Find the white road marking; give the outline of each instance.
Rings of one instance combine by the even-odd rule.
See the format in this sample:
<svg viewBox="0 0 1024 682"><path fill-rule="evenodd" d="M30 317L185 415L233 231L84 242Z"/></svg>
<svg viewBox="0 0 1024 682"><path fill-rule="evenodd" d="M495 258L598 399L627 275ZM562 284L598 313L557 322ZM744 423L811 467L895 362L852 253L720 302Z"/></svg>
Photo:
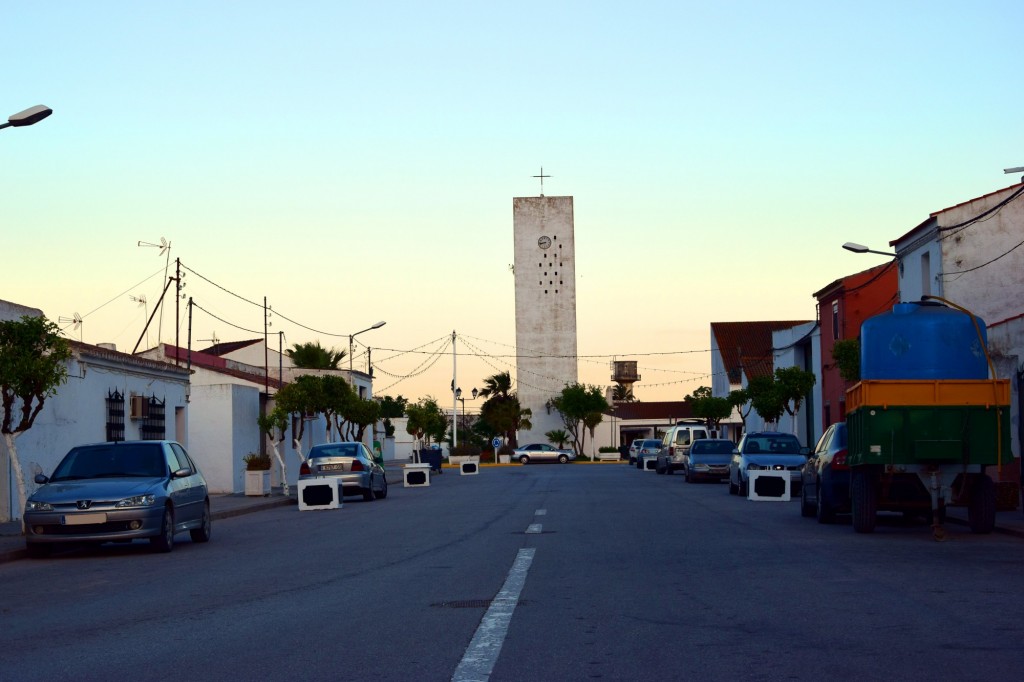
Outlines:
<svg viewBox="0 0 1024 682"><path fill-rule="evenodd" d="M535 524L530 524L525 532L528 534L538 534L542 532L542 524L537 523Z"/></svg>
<svg viewBox="0 0 1024 682"><path fill-rule="evenodd" d="M452 682L484 682L488 680L499 655L514 611L517 604L535 553L535 548L520 549L501 589L484 616L452 677Z"/></svg>
<svg viewBox="0 0 1024 682"><path fill-rule="evenodd" d="M539 509L535 511L535 515L538 516L546 515L547 511L546 509Z"/></svg>

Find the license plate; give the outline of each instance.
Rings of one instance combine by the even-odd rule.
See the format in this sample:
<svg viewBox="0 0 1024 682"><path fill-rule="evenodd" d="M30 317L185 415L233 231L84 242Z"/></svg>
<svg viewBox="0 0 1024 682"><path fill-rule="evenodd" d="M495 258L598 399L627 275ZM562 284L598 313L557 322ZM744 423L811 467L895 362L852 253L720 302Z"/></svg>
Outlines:
<svg viewBox="0 0 1024 682"><path fill-rule="evenodd" d="M106 514L101 512L95 513L71 514L62 517L62 525L78 525L101 524L106 522Z"/></svg>
<svg viewBox="0 0 1024 682"><path fill-rule="evenodd" d="M320 471L340 471L344 470L344 464L324 464L319 467Z"/></svg>

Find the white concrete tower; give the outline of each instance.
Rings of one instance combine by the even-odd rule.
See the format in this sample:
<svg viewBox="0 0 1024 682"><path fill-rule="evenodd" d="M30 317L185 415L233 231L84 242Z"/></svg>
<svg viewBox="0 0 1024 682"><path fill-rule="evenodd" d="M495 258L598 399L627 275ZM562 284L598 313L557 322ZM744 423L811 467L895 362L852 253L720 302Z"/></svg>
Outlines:
<svg viewBox="0 0 1024 682"><path fill-rule="evenodd" d="M520 445L548 442L545 432L565 428L557 411L547 409L546 402L559 394L566 384L578 381L573 200L572 196L546 197L513 198L514 256L517 360L516 389L521 406L532 411L532 429L519 432Z"/></svg>

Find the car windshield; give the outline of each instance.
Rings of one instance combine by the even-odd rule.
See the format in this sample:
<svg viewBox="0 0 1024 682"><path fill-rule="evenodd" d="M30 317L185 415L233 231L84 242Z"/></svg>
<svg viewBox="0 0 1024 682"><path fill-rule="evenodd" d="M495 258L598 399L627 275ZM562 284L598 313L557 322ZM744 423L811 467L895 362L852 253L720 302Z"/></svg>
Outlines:
<svg viewBox="0 0 1024 682"><path fill-rule="evenodd" d="M786 434L764 434L749 437L745 443L743 450L744 454L800 454L801 447L798 439L794 436Z"/></svg>
<svg viewBox="0 0 1024 682"><path fill-rule="evenodd" d="M733 441L725 440L714 440L702 441L698 440L693 445L691 449L691 453L696 454L731 454L734 447Z"/></svg>
<svg viewBox="0 0 1024 682"><path fill-rule="evenodd" d="M358 445L353 443L345 443L343 444L332 444L315 447L310 453L310 457L354 457L358 456Z"/></svg>
<svg viewBox="0 0 1024 682"><path fill-rule="evenodd" d="M123 442L88 446L80 446L72 449L59 464L50 480L55 481L77 480L114 477L161 477L167 475L167 466L160 443L137 443Z"/></svg>
<svg viewBox="0 0 1024 682"><path fill-rule="evenodd" d="M657 447L661 447L661 440L643 440L641 447L648 448Z"/></svg>

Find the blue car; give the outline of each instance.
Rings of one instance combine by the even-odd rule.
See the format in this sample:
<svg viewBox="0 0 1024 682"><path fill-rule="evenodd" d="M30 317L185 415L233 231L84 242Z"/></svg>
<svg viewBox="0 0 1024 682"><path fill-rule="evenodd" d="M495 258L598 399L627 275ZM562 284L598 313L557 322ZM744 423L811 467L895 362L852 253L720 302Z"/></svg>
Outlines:
<svg viewBox="0 0 1024 682"><path fill-rule="evenodd" d="M847 462L847 431L845 421L830 425L817 443L807 462L801 470L801 515L805 517L817 516L819 523L833 523L837 513L850 513L850 472Z"/></svg>

